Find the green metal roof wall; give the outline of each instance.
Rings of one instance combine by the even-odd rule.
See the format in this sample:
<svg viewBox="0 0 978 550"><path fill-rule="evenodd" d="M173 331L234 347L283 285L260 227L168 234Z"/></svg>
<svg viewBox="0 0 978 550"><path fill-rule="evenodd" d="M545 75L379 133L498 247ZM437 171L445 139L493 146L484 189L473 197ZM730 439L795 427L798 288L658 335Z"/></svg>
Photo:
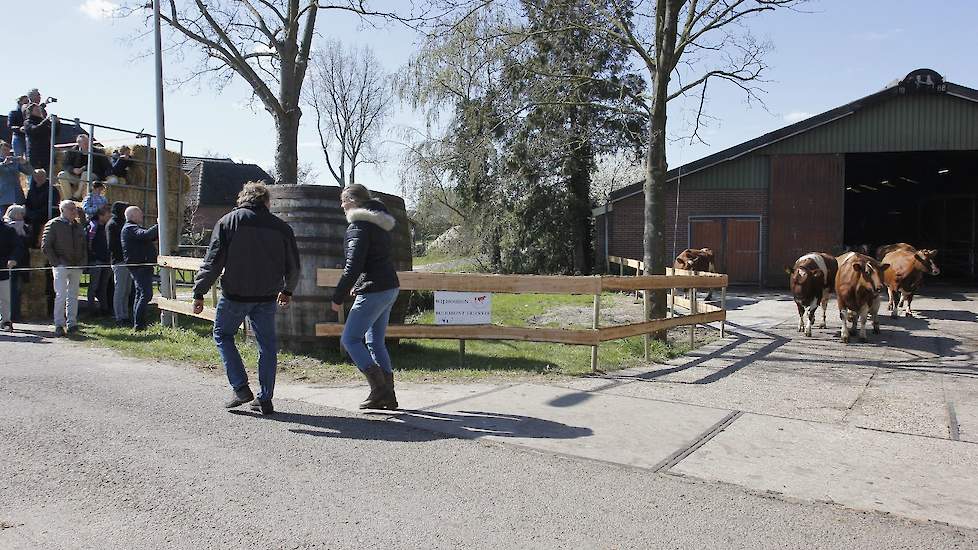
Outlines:
<svg viewBox="0 0 978 550"><path fill-rule="evenodd" d="M865 107L850 115L755 151L753 155L792 154L853 153L956 150L978 150L978 103L945 94L911 94Z"/></svg>
<svg viewBox="0 0 978 550"><path fill-rule="evenodd" d="M761 155L746 155L688 175L682 175L681 188L691 190L716 189L764 189L768 188L770 165L768 157Z"/></svg>

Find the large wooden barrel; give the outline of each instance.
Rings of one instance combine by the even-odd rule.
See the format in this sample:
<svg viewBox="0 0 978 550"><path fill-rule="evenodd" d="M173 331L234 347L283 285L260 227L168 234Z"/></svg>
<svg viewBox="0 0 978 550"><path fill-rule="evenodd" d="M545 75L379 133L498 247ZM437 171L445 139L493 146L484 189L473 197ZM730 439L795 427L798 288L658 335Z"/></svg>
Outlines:
<svg viewBox="0 0 978 550"><path fill-rule="evenodd" d="M318 347L337 347L337 339L315 337L315 324L325 322L336 322L336 315L329 307L334 289L317 287L316 282L316 270L320 268L342 268L344 261L344 235L348 224L340 203L341 188L333 186L307 185L274 185L269 187L271 195L271 211L289 224L295 233L301 262L301 277L289 308L278 313L276 322L278 337L282 348L294 351L305 351ZM408 271L412 269L410 227L403 199L393 195L372 193L383 202L398 222L393 232L392 251L397 271ZM391 316L391 323L403 323L407 308L406 296L402 295Z"/></svg>

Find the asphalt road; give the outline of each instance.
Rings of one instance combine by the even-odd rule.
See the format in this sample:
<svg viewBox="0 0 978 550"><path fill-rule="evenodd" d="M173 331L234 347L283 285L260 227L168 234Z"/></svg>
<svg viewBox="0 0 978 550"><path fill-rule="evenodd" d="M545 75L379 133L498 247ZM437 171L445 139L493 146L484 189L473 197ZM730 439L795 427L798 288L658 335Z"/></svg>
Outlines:
<svg viewBox="0 0 978 550"><path fill-rule="evenodd" d="M978 548L978 533L943 525L919 523L827 504L801 503L750 493L741 488L518 449L482 441L461 440L296 401L281 400L275 404L282 411L275 420L226 412L219 405L228 396L221 378L178 366L132 361L79 346L37 338L0 336L0 549L82 548L563 548Z"/></svg>

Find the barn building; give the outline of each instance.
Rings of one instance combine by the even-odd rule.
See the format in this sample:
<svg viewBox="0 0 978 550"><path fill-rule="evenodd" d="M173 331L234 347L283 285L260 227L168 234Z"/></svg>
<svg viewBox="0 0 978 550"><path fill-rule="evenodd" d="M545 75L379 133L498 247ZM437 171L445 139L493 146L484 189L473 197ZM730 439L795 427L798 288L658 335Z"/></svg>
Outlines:
<svg viewBox="0 0 978 550"><path fill-rule="evenodd" d="M732 283L778 287L787 285L785 269L806 252L815 250L839 253L847 247L903 242L938 250L943 279L969 284L976 283L976 201L978 197L978 90L949 82L933 70L919 69L878 92L669 171L667 194L666 254L692 247L711 247L717 254L718 269L729 274ZM599 266L607 255L642 258L643 190L641 181L612 193L607 203L595 209L596 248Z"/></svg>

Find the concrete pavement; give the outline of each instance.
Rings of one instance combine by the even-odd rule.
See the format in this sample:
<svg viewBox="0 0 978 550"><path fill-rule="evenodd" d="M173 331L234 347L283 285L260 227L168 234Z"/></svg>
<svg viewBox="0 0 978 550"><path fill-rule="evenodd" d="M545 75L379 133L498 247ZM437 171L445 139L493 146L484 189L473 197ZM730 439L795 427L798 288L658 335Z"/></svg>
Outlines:
<svg viewBox="0 0 978 550"><path fill-rule="evenodd" d="M829 328L808 339L795 333L794 306L775 295L732 298L730 337L671 364L549 384L399 385L402 412L361 414L354 411L365 390L356 384L333 388L281 383L277 391L278 422L254 423L246 413L227 415L214 409L226 391L219 377L163 364L137 362L32 335L0 336L0 440L13 443L0 475L12 481L0 490L0 522L15 526L0 530L0 548L106 547L125 539L125 528L141 535L150 547L247 546L256 539L272 547L352 547L360 540L396 546L664 547L978 548L978 476L971 465L978 463L978 342L974 295L947 291L916 300L922 318L883 322L883 333L868 344L838 344L836 315L829 313ZM255 529L252 521L265 509L248 499L253 484L271 491L273 525ZM364 489L373 501L357 500Z"/></svg>

